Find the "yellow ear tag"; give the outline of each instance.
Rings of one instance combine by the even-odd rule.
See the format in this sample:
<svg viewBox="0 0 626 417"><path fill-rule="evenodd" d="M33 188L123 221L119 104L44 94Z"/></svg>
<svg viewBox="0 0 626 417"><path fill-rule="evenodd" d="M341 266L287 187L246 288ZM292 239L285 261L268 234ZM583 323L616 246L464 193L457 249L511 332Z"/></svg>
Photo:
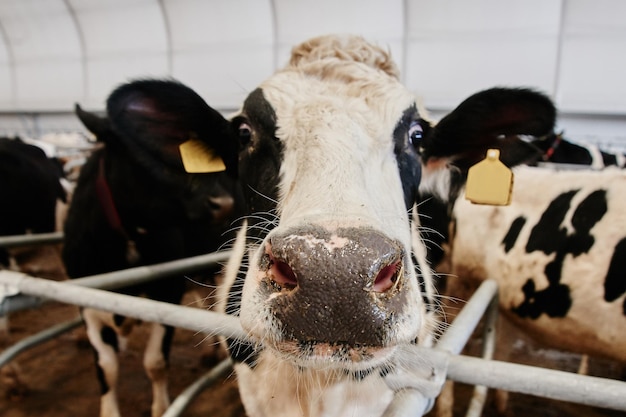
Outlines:
<svg viewBox="0 0 626 417"><path fill-rule="evenodd" d="M225 171L226 167L221 157L205 143L197 139L193 138L179 145L179 148L182 161L186 172L191 173L211 173Z"/></svg>
<svg viewBox="0 0 626 417"><path fill-rule="evenodd" d="M511 170L499 160L500 151L497 149L488 149L486 158L469 168L466 186L466 198L475 204L500 205L506 205L510 204L513 184L513 174Z"/></svg>

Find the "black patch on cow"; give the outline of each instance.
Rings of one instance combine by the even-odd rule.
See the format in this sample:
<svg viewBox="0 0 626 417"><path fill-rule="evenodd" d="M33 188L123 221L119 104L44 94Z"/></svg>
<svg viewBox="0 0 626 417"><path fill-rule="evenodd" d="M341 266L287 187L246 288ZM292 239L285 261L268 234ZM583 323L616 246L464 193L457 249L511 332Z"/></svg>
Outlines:
<svg viewBox="0 0 626 417"><path fill-rule="evenodd" d="M422 139L430 125L419 118L417 107L413 105L404 111L393 132L394 148L403 189L406 209L410 210L417 198L419 185L421 178L421 166L417 151L421 144Z"/></svg>
<svg viewBox="0 0 626 417"><path fill-rule="evenodd" d="M551 317L565 317L572 303L569 287L560 283L564 261L567 255L575 257L588 252L595 242L594 236L590 233L595 224L603 218L608 209L605 190L597 190L591 193L575 208L571 220L571 224L574 230L571 235L561 225L569 209L573 198L580 190L576 190L561 194L553 200L531 232L526 248L527 252L542 251L547 255L554 254L554 259L546 265L544 272L548 282L548 287L542 290L537 290L534 281L528 280L522 289L525 299L519 306L511 309L521 317L538 318L543 312Z"/></svg>
<svg viewBox="0 0 626 417"><path fill-rule="evenodd" d="M256 214L248 220L252 224L265 221L265 219L257 219L256 213L274 213L278 194L279 172L283 157L283 148L281 142L276 136L276 115L270 104L265 98L261 89L256 89L245 100L241 115L233 119L233 128L238 131L239 143L239 175L242 180L244 197L247 204L248 213ZM250 228L250 233L255 233L256 229Z"/></svg>
<svg viewBox="0 0 626 417"><path fill-rule="evenodd" d="M113 316L113 320L114 324L118 327L121 327L123 323L126 318L125 316L117 314L114 314Z"/></svg>
<svg viewBox="0 0 626 417"><path fill-rule="evenodd" d="M116 351L114 352L119 352L119 347L117 334L114 329L108 326L103 326L101 330L101 337L104 343L110 345Z"/></svg>
<svg viewBox="0 0 626 417"><path fill-rule="evenodd" d="M624 238L616 245L605 280L604 286L605 292L604 299L608 302L612 302L622 296L626 291L626 238ZM626 299L623 306L623 312L626 316Z"/></svg>
<svg viewBox="0 0 626 417"><path fill-rule="evenodd" d="M537 224L533 227L526 246L526 252L530 253L537 250L542 251L546 254L554 253L561 247L563 247L563 243L567 236L567 231L561 225L570 207L572 199L579 190L574 190L562 194L556 197L549 205L542 215Z"/></svg>
<svg viewBox="0 0 626 417"><path fill-rule="evenodd" d="M96 372L98 383L99 381L101 395L105 395L110 389L105 377L103 369L99 365L99 356L97 351L95 348L91 348L94 354L94 358L96 366Z"/></svg>
<svg viewBox="0 0 626 417"><path fill-rule="evenodd" d="M169 365L169 357L175 328L171 326L165 326L165 333L162 340L161 351L166 364Z"/></svg>
<svg viewBox="0 0 626 417"><path fill-rule="evenodd" d="M533 280L529 278L526 283L522 288L525 299L521 305L512 310L520 316L535 319L539 318L544 313L551 317L564 317L571 306L572 302L570 295L569 287L560 284L550 285L544 290L537 291Z"/></svg>
<svg viewBox="0 0 626 417"><path fill-rule="evenodd" d="M519 216L514 220L504 238L502 242L505 252L507 253L513 248L522 229L526 222L526 218L523 216Z"/></svg>
<svg viewBox="0 0 626 417"><path fill-rule="evenodd" d="M119 346L117 334L114 329L108 326L103 326L100 332L101 340L106 344L107 344L113 348L115 352L119 352ZM106 394L110 389L108 384L103 370L99 364L99 357L98 352L94 347L92 349L94 353L96 368L97 378L99 382L101 391L101 395Z"/></svg>

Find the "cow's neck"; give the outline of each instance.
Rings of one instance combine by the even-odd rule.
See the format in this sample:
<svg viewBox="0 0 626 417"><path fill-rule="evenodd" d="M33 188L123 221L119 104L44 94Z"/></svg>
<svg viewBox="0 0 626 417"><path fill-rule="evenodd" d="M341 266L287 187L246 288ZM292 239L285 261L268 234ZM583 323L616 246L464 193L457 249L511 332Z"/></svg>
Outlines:
<svg viewBox="0 0 626 417"><path fill-rule="evenodd" d="M382 378L376 372L361 380L356 380L340 371L309 369L301 369L276 357L272 352L266 350L261 354L254 372L246 365L240 364L236 366L242 398L246 399L246 409L252 415L279 417L301 416L305 417L324 416L333 417L356 416L381 416L393 398L393 392L387 388ZM269 375L275 380L267 380Z"/></svg>

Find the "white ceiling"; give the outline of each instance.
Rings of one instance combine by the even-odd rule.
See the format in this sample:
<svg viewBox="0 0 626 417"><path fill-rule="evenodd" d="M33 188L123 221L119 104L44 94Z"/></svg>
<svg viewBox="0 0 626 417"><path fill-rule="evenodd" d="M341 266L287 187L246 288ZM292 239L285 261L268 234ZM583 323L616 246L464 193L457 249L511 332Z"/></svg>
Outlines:
<svg viewBox="0 0 626 417"><path fill-rule="evenodd" d="M213 0L0 0L0 112L71 111L74 103L79 102L88 108L102 109L107 95L118 84L137 77L174 77L194 88L213 106L219 109L236 109L249 91L286 61L291 46L309 37L331 32L356 33L390 48L400 65L405 83L423 98L428 108L450 109L463 98L480 89L498 85L521 85L539 88L552 95L563 112L607 114L626 114L626 2L619 0Z"/></svg>

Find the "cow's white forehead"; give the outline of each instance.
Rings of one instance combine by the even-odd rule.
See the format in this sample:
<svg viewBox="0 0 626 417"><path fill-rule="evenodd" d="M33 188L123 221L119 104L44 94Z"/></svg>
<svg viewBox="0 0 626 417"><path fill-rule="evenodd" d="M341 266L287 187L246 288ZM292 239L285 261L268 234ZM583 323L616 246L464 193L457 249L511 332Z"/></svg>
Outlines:
<svg viewBox="0 0 626 417"><path fill-rule="evenodd" d="M400 224L404 222L405 209L402 189L394 152L393 132L405 111L415 103L415 97L395 78L376 68L360 63L333 58L328 58L279 72L261 85L264 96L273 108L276 115L277 137L281 140L284 151L281 172L279 207L281 221L285 222L294 217L322 213L353 214L357 223L361 220L359 216L367 217L366 222L376 221L375 227L385 228L388 233L395 228L390 223ZM404 240L403 232L398 230L394 237Z"/></svg>

